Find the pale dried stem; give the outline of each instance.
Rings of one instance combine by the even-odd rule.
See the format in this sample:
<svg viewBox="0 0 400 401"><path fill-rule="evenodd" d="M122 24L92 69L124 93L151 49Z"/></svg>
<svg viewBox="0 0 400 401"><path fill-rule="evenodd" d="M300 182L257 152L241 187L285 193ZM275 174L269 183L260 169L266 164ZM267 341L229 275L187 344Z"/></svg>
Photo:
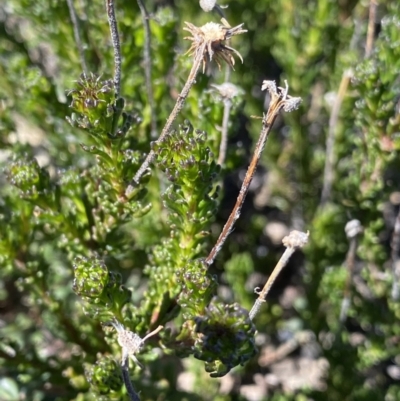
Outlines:
<svg viewBox="0 0 400 401"><path fill-rule="evenodd" d="M151 129L151 138L153 139L157 138L157 121L155 107L154 97L152 83L152 73L151 50L151 43L150 18L146 8L142 0L137 0L138 5L140 9L143 24L144 28L144 42L143 61L145 73L146 88L149 106L150 107Z"/></svg>
<svg viewBox="0 0 400 401"><path fill-rule="evenodd" d="M292 256L296 249L303 247L308 241L309 233L305 233L298 231L294 230L287 236L282 241L286 248L285 252L282 255L267 281L262 290L258 292L256 288L256 293L259 295L252 308L249 313L249 317L252 321L261 308L262 305L265 301L265 299L271 289L273 284L280 273L287 264L291 256Z"/></svg>
<svg viewBox="0 0 400 401"><path fill-rule="evenodd" d="M268 352L268 354L259 358L259 363L261 367L265 367L273 364L282 360L287 356L294 351L300 346L309 343L314 340L314 335L312 332L304 330L297 333L291 338L283 343L278 348L273 351Z"/></svg>
<svg viewBox="0 0 400 401"><path fill-rule="evenodd" d="M377 7L378 3L377 0L371 0L369 6L369 17L367 35L365 50L365 56L366 58L370 56L372 52L375 34L375 24Z"/></svg>
<svg viewBox="0 0 400 401"><path fill-rule="evenodd" d="M400 248L400 209L395 222L394 231L392 237L391 246L392 250L391 251L392 267L393 277L392 292L392 296L393 300L398 301L400 298L400 291L399 287L400 279L400 254L399 256Z"/></svg>
<svg viewBox="0 0 400 401"><path fill-rule="evenodd" d="M75 41L78 51L83 72L86 74L88 73L88 69L87 66L80 33L79 23L73 3L73 0L67 0L67 4L69 9L70 16L73 27L74 37Z"/></svg>
<svg viewBox="0 0 400 401"><path fill-rule="evenodd" d="M334 165L335 161L334 148L337 124L342 103L348 88L351 79L353 75L352 71L349 69L343 73L337 96L336 97L331 113L329 121L329 129L326 142L326 156L324 172L323 187L321 197L320 206L324 206L330 199L334 177ZM368 57L372 51L375 33L375 24L377 4L377 0L371 0L369 10L369 18L365 52L365 57Z"/></svg>
<svg viewBox="0 0 400 401"><path fill-rule="evenodd" d="M163 329L163 326L161 325L159 325L156 329L146 335L142 340L142 342L144 342L149 338L153 336Z"/></svg>
<svg viewBox="0 0 400 401"><path fill-rule="evenodd" d="M120 94L121 76L121 66L122 62L119 36L117 23L115 13L115 7L114 0L106 0L106 5L108 20L110 28L112 43L114 51L114 81L116 97L118 98Z"/></svg>
<svg viewBox="0 0 400 401"><path fill-rule="evenodd" d="M326 155L324 171L323 186L321 197L320 206L322 206L327 202L328 202L331 196L332 188L334 177L334 170L335 158L334 147L338 120L342 103L348 88L352 74L352 70L346 70L343 74L339 88L330 116L328 133L326 141Z"/></svg>
<svg viewBox="0 0 400 401"><path fill-rule="evenodd" d="M169 133L171 130L172 125L183 107L190 90L195 83L195 79L202 64L204 51L205 46L202 46L196 53L192 67L190 73L186 82L184 86L166 123L156 143L161 143ZM151 150L144 161L134 177L132 182L127 188L125 193L127 197L128 197L138 183L139 183L140 179L149 167L151 162L153 161L156 155L154 151Z"/></svg>
<svg viewBox="0 0 400 401"><path fill-rule="evenodd" d="M229 98L224 101L224 105L223 120L221 134L221 140L219 152L218 163L222 166L225 161L227 150L228 136L229 120L232 102ZM225 83L230 82L231 72L232 70L228 64L225 67ZM229 44L229 40L227 43Z"/></svg>
<svg viewBox="0 0 400 401"><path fill-rule="evenodd" d="M346 320L349 308L351 304L351 289L353 281L354 270L356 253L357 247L357 238L355 237L350 240L350 244L348 252L346 258L346 266L348 271L345 286L344 292L344 296L342 301L340 315L339 319L342 324Z"/></svg>
<svg viewBox="0 0 400 401"><path fill-rule="evenodd" d="M252 321L256 315L260 311L261 305L265 302L265 298L279 274L286 265L288 261L296 249L292 248L287 248L281 257L267 281L267 282L263 288L249 313L249 317Z"/></svg>
<svg viewBox="0 0 400 401"><path fill-rule="evenodd" d="M351 303L351 288L353 284L354 278L355 261L358 241L357 240L358 235L363 231L360 221L356 219L353 219L346 224L345 229L346 235L349 241L349 248L346 257L347 277L345 286L344 291L344 296L342 301L341 310L339 318L340 322L342 323L346 320L349 307Z"/></svg>
<svg viewBox="0 0 400 401"><path fill-rule="evenodd" d="M221 134L221 140L219 152L218 163L222 166L225 161L227 150L228 136L229 120L232 103L231 99L225 99L224 104L223 120ZM225 83L230 82L231 72L232 70L228 64L225 67ZM225 18L223 14L221 18ZM230 41L227 41L228 45Z"/></svg>
<svg viewBox="0 0 400 401"><path fill-rule="evenodd" d="M221 135L221 140L220 144L218 160L217 163L222 166L224 164L226 157L227 152L228 136L229 120L232 103L231 99L225 99L224 102L223 120L222 124Z"/></svg>

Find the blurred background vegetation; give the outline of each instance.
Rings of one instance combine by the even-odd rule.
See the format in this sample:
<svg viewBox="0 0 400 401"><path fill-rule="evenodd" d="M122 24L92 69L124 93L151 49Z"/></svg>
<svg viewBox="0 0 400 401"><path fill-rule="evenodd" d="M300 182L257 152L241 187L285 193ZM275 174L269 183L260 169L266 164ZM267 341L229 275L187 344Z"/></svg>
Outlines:
<svg viewBox="0 0 400 401"><path fill-rule="evenodd" d="M325 400L400 401L400 261L400 160L400 7L398 1L318 0L235 0L223 10L231 27L243 23L248 32L232 39L232 44L242 55L228 79L240 88L231 111L227 160L219 173L208 151L218 154L224 104L213 86L226 81L226 71L212 64L198 77L177 124L176 142L188 135L197 164L213 185L202 188L192 170L185 179L196 182L183 193L199 205L204 198L206 221L185 221L185 209L174 209L178 198L167 180L179 180L179 157L174 160L173 140L160 152L156 168L145 178L130 204L118 204L120 191L139 166L142 155L150 150L152 111L147 96L143 58L145 38L142 18L136 1L115 1L123 57L121 92L133 127L120 142L108 142L103 133L83 131L69 124L71 97L80 97L78 80L86 67L104 85L114 74L113 52L104 1L97 0L10 0L0 5L0 199L0 400L127 400L118 365L119 350L114 331L100 325L115 316L143 337L153 324L171 322L179 314L171 300L184 280L185 262L206 256L232 209L262 124L249 116L265 113L269 101L260 90L263 79L288 80L291 95L303 97L300 109L277 120L239 220L213 267L213 280L205 282L222 301L250 309L255 297L254 288L263 285L284 249L280 241L292 228L311 232L308 246L296 253L274 287L255 323L257 353L241 348L247 362L220 378L210 378L203 366L209 355L198 349L188 351L182 338L191 339L188 326L176 334L172 325L137 356L146 367L143 371L131 364L132 379L143 400L245 400L254 401ZM157 128L160 132L188 75L192 59L184 54L190 46L182 29L185 20L199 26L209 21L219 22L218 13L205 13L196 1L149 0L144 2L150 15L152 80ZM71 17L71 4L75 10L82 48L80 53ZM177 328L197 311L198 304L175 322ZM188 248L178 248L173 239L190 238ZM213 232L206 240L189 236L202 230ZM218 321L221 310L217 306L209 313ZM110 162L102 148L118 156ZM200 266L193 262L188 268L190 273Z"/></svg>

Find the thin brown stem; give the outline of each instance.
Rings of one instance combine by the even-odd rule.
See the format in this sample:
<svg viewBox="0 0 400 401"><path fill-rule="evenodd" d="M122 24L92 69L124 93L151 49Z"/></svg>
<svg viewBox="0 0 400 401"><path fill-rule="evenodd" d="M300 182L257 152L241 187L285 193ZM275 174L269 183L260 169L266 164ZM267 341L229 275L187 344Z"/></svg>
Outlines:
<svg viewBox="0 0 400 401"><path fill-rule="evenodd" d="M370 56L372 52L375 34L375 24L377 7L378 3L377 0L370 0L369 9L369 17L367 35L365 50L365 56L366 58Z"/></svg>
<svg viewBox="0 0 400 401"><path fill-rule="evenodd" d="M173 123L182 109L190 90L195 83L196 76L202 64L203 60L204 48L196 53L192 67L187 80L185 84L165 125L159 137L155 143L159 143L163 141L170 131ZM135 186L139 183L140 179L149 167L150 163L154 160L155 156L155 152L151 150L141 166L134 177L132 182L127 188L125 193L128 198L130 193L134 190Z"/></svg>
<svg viewBox="0 0 400 401"><path fill-rule="evenodd" d="M232 230L235 223L240 216L241 210L252 180L256 171L258 163L267 140L273 124L279 112L274 113L268 113L266 117L263 120L263 126L250 164L248 168L234 207L215 245L206 259L206 263L210 265L214 262L215 258L221 249Z"/></svg>
<svg viewBox="0 0 400 401"><path fill-rule="evenodd" d="M67 0L67 4L69 9L70 16L73 27L74 36L76 45L77 46L81 64L82 69L85 74L89 73L88 72L86 61L80 34L79 22L76 13L73 3L73 0Z"/></svg>
<svg viewBox="0 0 400 401"><path fill-rule="evenodd" d="M141 13L141 16L144 28L144 42L143 59L143 63L145 74L146 88L149 106L150 107L151 131L151 138L153 139L157 138L157 121L155 107L153 90L152 83L152 73L151 50L151 39L150 22L150 18L144 3L142 0L137 0L138 5Z"/></svg>
<svg viewBox="0 0 400 401"><path fill-rule="evenodd" d="M273 284L280 273L287 264L290 258L293 254L297 248L301 248L308 242L308 238L309 234L297 231L292 231L288 236L284 238L282 242L286 247L285 251L276 265L266 283L261 291L256 292L259 296L255 302L252 308L249 313L249 317L252 321L259 311L267 296Z"/></svg>
<svg viewBox="0 0 400 401"><path fill-rule="evenodd" d="M116 97L119 97L120 93L121 77L121 67L122 61L119 36L117 22L115 14L115 7L114 0L106 0L106 5L108 20L110 28L111 38L114 51L114 81Z"/></svg>
<svg viewBox="0 0 400 401"><path fill-rule="evenodd" d="M277 89L273 81L264 81L263 89L268 89L271 95L271 102L267 114L263 119L263 127L254 151L253 157L247 171L234 207L216 243L205 261L209 265L211 265L227 239L240 215L242 207L258 165L262 152L264 148L273 124L282 107L286 111L290 111L298 107L301 99L297 98L292 98L287 94L288 88L284 89L280 88Z"/></svg>
<svg viewBox="0 0 400 401"><path fill-rule="evenodd" d="M326 157L324 171L323 187L322 191L320 204L323 205L330 200L334 176L334 171L335 157L334 148L337 125L340 111L342 103L352 76L352 70L346 70L343 74L339 88L330 116L328 133L326 141Z"/></svg>

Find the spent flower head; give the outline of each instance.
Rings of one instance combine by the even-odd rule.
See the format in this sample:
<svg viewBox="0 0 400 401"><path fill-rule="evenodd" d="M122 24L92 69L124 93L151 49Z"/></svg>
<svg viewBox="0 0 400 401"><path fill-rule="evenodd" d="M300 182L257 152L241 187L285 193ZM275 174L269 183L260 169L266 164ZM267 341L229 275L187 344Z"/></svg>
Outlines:
<svg viewBox="0 0 400 401"><path fill-rule="evenodd" d="M247 30L242 29L243 23L235 27L230 27L226 20L222 19L222 24L211 22L207 23L201 27L197 27L189 22L185 22L186 26L184 29L190 32L193 36L184 38L192 41L192 44L187 53L194 55L195 59L199 57L203 59L203 71L204 73L206 61L210 61L214 58L220 69L221 67L221 61L224 61L233 68L235 62L233 54L236 54L243 63L242 57L238 51L222 42L229 40L233 36L247 32Z"/></svg>
<svg viewBox="0 0 400 401"><path fill-rule="evenodd" d="M242 94L243 94L243 90L239 87L229 82L226 82L219 85L217 84L212 84L211 87L215 89L219 95L223 100L231 100L236 97Z"/></svg>
<svg viewBox="0 0 400 401"><path fill-rule="evenodd" d="M139 335L125 328L121 323L114 319L111 323L116 330L118 335L117 340L122 349L122 359L124 360L131 357L137 365L141 368L143 367L136 357L135 354L141 351L143 347L146 340L150 337L158 333L164 326L157 326L159 327L148 334L142 339Z"/></svg>

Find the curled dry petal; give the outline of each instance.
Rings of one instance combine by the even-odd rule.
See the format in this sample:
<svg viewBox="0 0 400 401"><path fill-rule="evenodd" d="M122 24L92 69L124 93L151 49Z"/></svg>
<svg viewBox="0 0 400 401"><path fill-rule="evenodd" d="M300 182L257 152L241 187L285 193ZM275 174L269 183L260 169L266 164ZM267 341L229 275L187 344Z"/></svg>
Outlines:
<svg viewBox="0 0 400 401"><path fill-rule="evenodd" d="M284 112L290 112L295 110L299 107L302 100L300 97L293 97L288 95L288 91L289 87L288 86L287 81L285 81L285 88L279 87L276 86L275 81L270 81L264 80L261 89L266 90L270 93L272 101L276 103L276 110L278 111L283 108Z"/></svg>

